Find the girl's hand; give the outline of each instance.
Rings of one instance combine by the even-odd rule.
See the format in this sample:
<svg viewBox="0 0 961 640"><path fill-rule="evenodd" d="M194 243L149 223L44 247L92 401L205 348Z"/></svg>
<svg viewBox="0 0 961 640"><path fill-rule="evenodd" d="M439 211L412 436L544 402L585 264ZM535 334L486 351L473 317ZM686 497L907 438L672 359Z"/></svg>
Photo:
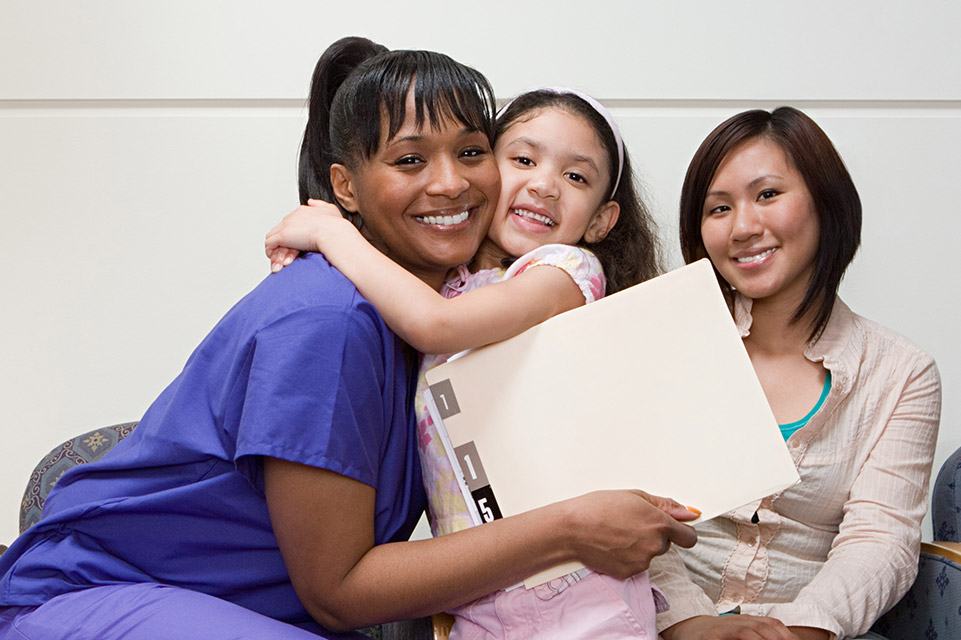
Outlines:
<svg viewBox="0 0 961 640"><path fill-rule="evenodd" d="M291 263L301 251L322 252L324 243L336 241L335 234L344 232L344 226L354 227L351 223L344 219L340 211L336 206L321 200L309 200L307 205L302 205L289 214L277 225L267 233L265 241L265 252L271 263L271 272L275 273Z"/></svg>

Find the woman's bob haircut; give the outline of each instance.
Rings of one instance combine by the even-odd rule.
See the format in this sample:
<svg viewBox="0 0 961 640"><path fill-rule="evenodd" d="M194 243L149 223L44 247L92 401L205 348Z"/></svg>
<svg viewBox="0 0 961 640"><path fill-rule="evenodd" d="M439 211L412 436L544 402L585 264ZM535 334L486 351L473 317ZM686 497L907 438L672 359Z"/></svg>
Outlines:
<svg viewBox="0 0 961 640"><path fill-rule="evenodd" d="M764 137L778 144L802 177L810 193L819 223L819 241L812 278L804 297L792 316L792 324L810 317L812 339L818 335L829 319L843 274L855 255L860 243L862 208L857 190L839 154L823 130L809 117L795 108L783 106L772 111L752 110L739 113L717 126L700 145L689 166L683 184L680 202L680 238L682 253L687 264L707 256L701 233L701 226L706 195L718 168L726 157L748 141ZM734 290L714 268L718 281L730 303Z"/></svg>

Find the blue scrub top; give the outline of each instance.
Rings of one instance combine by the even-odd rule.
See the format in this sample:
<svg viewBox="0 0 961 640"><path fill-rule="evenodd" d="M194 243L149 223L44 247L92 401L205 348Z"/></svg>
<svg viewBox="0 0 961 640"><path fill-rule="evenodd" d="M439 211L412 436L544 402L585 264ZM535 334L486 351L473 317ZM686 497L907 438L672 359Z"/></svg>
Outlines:
<svg viewBox="0 0 961 640"><path fill-rule="evenodd" d="M318 255L312 254L269 277L228 312L191 356L182 372L151 406L136 429L100 461L75 467L62 477L47 499L42 520L20 537L0 558L0 605L38 605L58 594L89 586L134 582L155 582L176 585L216 596L277 619L294 623L310 620L293 589L270 524L264 492L262 456L270 456L334 471L376 488L375 544L407 539L425 505L410 400L413 394L401 343L352 284Z"/></svg>

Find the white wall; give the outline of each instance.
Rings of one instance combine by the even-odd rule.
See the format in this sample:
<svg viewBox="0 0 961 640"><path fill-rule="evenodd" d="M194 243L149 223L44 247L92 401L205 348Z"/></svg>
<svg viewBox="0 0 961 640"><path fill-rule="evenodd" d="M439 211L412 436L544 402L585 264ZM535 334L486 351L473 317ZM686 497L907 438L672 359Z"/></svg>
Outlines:
<svg viewBox="0 0 961 640"><path fill-rule="evenodd" d="M442 1L405 5L359 1L340 6L305 0L267 3L169 0L159 4L112 0L82 2L0 0L0 301L0 430L0 543L15 538L20 495L34 463L56 443L91 428L138 418L224 311L267 273L261 249L263 233L296 204L295 168L310 70L325 46L342 35L364 34L389 46L439 49L486 72L501 98L541 84L566 84L588 91L615 109L677 265L675 208L683 172L697 144L721 119L746 108L792 103L811 114L835 141L858 184L865 207L863 247L841 290L854 309L909 336L938 358L946 393L937 465L961 443L961 406L953 392L961 380L961 345L956 335L961 306L954 249L961 230L955 200L961 142L961 5L955 2L829 1L778 4L766 2L494 2L462 8Z"/></svg>

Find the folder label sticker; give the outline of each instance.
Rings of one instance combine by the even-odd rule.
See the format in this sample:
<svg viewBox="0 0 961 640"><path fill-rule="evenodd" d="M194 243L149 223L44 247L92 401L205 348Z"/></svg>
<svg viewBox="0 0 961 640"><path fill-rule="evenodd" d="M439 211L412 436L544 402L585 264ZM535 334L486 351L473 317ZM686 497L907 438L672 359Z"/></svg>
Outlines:
<svg viewBox="0 0 961 640"><path fill-rule="evenodd" d="M469 441L455 448L454 452L457 463L460 467L469 491L482 521L489 522L503 517L487 478L484 468L473 441Z"/></svg>
<svg viewBox="0 0 961 640"><path fill-rule="evenodd" d="M461 412L450 381L449 379L445 379L429 386L432 396L435 400L439 414L443 420Z"/></svg>

